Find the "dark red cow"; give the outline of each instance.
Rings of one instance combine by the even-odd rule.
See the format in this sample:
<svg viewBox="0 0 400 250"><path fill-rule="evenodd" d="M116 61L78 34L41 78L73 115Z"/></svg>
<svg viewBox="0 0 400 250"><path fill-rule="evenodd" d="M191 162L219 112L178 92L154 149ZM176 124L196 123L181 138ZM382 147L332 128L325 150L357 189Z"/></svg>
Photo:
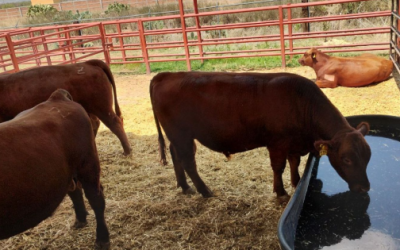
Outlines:
<svg viewBox="0 0 400 250"><path fill-rule="evenodd" d="M391 60L385 59L369 53L354 57L346 57L346 58L330 56L314 48L313 48L304 53L303 57L299 58L299 63L304 66L308 66L314 69L317 78L316 83L320 88L326 88L324 87L334 88L338 86L355 87L365 86L373 83L377 83L386 80L392 72L393 68L393 63Z"/></svg>
<svg viewBox="0 0 400 250"><path fill-rule="evenodd" d="M73 201L76 217L75 227L85 226L87 213L84 203L81 189L76 187L75 181L79 181L95 214L97 223L96 242L97 249L109 249L109 234L104 217L105 203L100 178L100 168L99 161L91 125L88 115L80 105L72 101L69 93L64 90L56 90L48 100L19 114L12 120L0 123L0 239L4 239L20 233L35 226L42 221L52 215L67 193Z"/></svg>
<svg viewBox="0 0 400 250"><path fill-rule="evenodd" d="M195 159L196 148L194 139L213 150L228 155L264 146L268 148L274 175L274 190L279 198L287 199L287 194L283 186L282 176L287 158L290 164L292 185L297 186L299 179L298 167L301 155L326 149L331 163L341 177L348 183L351 190L358 192L366 192L370 187L366 172L371 153L370 148L363 136L369 131L368 123L361 123L356 130L349 125L347 121L317 86L311 81L298 75L285 73L264 74L258 73L222 73L182 72L180 73L160 73L153 78L150 85L150 94L159 136L160 149L162 161L166 164L165 143L161 132L160 123L169 140L171 153L178 184L182 188L184 193L192 192L186 180L185 172L189 175L197 189L204 197L212 196L210 189L206 186L197 173Z"/></svg>
<svg viewBox="0 0 400 250"><path fill-rule="evenodd" d="M123 127L123 122L120 109L117 100L116 90L113 76L108 66L103 62L99 60L90 60L86 62L68 65L56 66L48 66L31 69L12 74L0 76L0 122L6 121L11 119L19 113L36 105L46 100L50 96L52 92L59 88L67 90L72 96L74 100L82 105L91 117L93 124L92 124L95 135L100 124L99 119L119 138L123 147L125 156L132 151ZM113 100L115 107L115 113L113 110Z"/></svg>

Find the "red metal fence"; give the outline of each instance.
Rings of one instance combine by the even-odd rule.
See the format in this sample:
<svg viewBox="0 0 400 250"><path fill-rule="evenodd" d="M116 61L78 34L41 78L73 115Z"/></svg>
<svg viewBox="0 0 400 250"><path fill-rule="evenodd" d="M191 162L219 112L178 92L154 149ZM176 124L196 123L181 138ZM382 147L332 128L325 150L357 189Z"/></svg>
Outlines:
<svg viewBox="0 0 400 250"><path fill-rule="evenodd" d="M59 11L74 11L78 10L82 12L86 11L95 12L102 12L107 10L108 6L117 1L113 0L82 0L78 1L65 1L58 3L52 4L48 4L55 8ZM7 19L14 18L18 18L25 17L29 9L29 6L24 6L22 7L16 7L12 8L0 9L0 16ZM118 0L118 3L127 4L134 6L135 8L140 7L147 6L151 4L156 4L177 3L179 0Z"/></svg>
<svg viewBox="0 0 400 250"><path fill-rule="evenodd" d="M389 51L391 26L387 24L379 26L329 29L306 32L293 29L302 23L319 24L327 24L340 21L361 20L374 20L378 18L388 18L391 14L390 10L308 17L293 16L293 11L312 6L326 6L328 2L324 1L232 10L205 12L199 13L196 0L193 3L193 13L184 13L183 2L179 0L180 14L176 15L121 20L96 23L68 25L7 30L0 34L0 71L7 72L14 72L27 67L75 62L93 58L99 58L104 60L109 64L145 64L148 74L151 70L151 63L157 62L186 61L187 70L191 70L191 63L195 60L203 61L207 59L280 56L282 61L282 67L286 67L286 61L289 56L304 53L314 41L336 37L363 37L359 42L332 45L320 43L312 46L322 48L326 52ZM238 21L227 24L200 25L203 18L230 16L240 15L244 13L259 13L263 14L274 13L277 18L263 21L250 21L246 22ZM329 5L337 5L354 2L368 2L368 0L330 0ZM371 42L368 37L377 34L383 34L389 37L376 42ZM180 27L167 27L167 22L180 22ZM221 32L230 36L209 36ZM265 33L249 35L249 32L257 32L261 30ZM243 46L247 48L232 49L233 46ZM79 29L82 35L78 35Z"/></svg>
<svg viewBox="0 0 400 250"><path fill-rule="evenodd" d="M395 66L398 72L400 72L400 33L399 29L400 25L400 1L396 0L392 0L392 11L390 29L391 27L390 40L390 57L394 63Z"/></svg>

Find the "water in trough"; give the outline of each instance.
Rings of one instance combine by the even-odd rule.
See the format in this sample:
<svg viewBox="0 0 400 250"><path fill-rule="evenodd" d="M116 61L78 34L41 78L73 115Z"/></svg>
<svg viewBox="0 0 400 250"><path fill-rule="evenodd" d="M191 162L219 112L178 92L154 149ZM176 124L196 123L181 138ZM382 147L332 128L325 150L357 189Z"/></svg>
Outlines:
<svg viewBox="0 0 400 250"><path fill-rule="evenodd" d="M367 169L367 173L371 184L371 190L365 195L357 194L350 192L347 183L341 179L330 164L326 155L319 160L319 166L314 168L296 231L295 249L349 249L400 250L400 142L395 140L377 136L365 136L373 152Z"/></svg>

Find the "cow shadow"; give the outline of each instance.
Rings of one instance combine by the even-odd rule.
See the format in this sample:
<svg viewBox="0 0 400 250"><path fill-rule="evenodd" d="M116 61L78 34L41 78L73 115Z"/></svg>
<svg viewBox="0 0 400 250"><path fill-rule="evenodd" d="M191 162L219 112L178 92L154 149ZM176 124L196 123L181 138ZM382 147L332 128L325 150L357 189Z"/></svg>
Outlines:
<svg viewBox="0 0 400 250"><path fill-rule="evenodd" d="M296 233L295 249L320 249L325 246L330 246L341 242L344 237L351 240L359 239L371 225L370 219L367 210L370 203L370 198L368 194L360 194L349 191L330 196L321 192L323 183L320 179L314 179L310 185L299 221Z"/></svg>

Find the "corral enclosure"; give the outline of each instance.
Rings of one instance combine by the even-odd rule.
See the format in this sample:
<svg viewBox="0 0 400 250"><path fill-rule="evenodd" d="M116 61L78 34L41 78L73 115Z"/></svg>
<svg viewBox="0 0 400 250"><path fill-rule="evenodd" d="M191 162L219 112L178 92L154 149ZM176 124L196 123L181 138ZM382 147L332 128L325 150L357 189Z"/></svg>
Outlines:
<svg viewBox="0 0 400 250"><path fill-rule="evenodd" d="M217 196L206 199L199 194L187 196L181 194L181 189L176 188L176 180L170 157L168 166L162 166L159 162L157 138L149 96L149 83L154 74L150 75L115 75L118 97L124 118L125 129L133 149L132 155L128 157L122 156L122 149L118 140L103 124L96 139L102 170L102 181L106 198L106 220L109 226L112 249L279 249L277 234L277 224L284 207L276 203L276 196L272 191L273 174L266 149L262 148L234 155L228 162L224 155L213 152L198 144L197 159L199 174ZM89 225L85 228L78 230L72 228L75 216L68 196L52 217L46 220L33 229L8 239L0 241L0 249L14 250L19 249L92 249L95 235L95 224L93 211L89 209ZM323 91L344 115L369 114L384 114L400 116L400 95L395 79L391 78L385 82L361 88L347 88L323 89ZM315 79L314 71L306 66L290 69L279 68L262 72L291 72ZM284 186L291 195L294 191L290 186L289 169L287 168L284 175ZM300 171L304 168L306 157L303 157Z"/></svg>
<svg viewBox="0 0 400 250"><path fill-rule="evenodd" d="M159 12L153 16L99 22L95 19L81 20L80 24L51 26L48 22L45 27L16 28L4 30L0 35L0 72L14 72L24 68L80 61L92 58L100 58L113 65L126 67L128 71L142 69L149 73L161 63L175 62L179 65L186 64L185 70L198 69L206 61L215 59L238 58L259 58L278 57L283 67L296 64L289 60L295 55L301 54L312 45L328 52L349 52L376 51L387 54L391 40L396 44L395 37L389 35L391 26L397 22L390 19L390 1L343 0L327 1L310 1L308 4L290 0L293 4L276 5L281 1L272 1L253 2L247 6L245 1L240 5L211 6L201 2L205 6L197 7L197 1L180 1L176 11ZM303 29L304 23L310 23L310 30ZM309 10L309 18L302 12L304 8ZM157 5L160 11L168 7Z"/></svg>
<svg viewBox="0 0 400 250"><path fill-rule="evenodd" d="M273 177L267 150L262 148L234 155L232 160L227 161L224 155L212 152L199 144L196 157L200 175L217 196L206 200L199 195L184 196L176 186L175 176L170 157L168 166L164 167L159 164L157 137L148 91L149 83L154 74L144 75L116 74L115 78L118 92L118 99L123 113L125 128L134 151L130 157L122 157L122 149L118 140L109 130L102 126L96 139L102 170L102 181L106 198L106 218L110 232L112 249L280 249L276 231L278 220L285 206L278 205L272 190ZM95 223L91 209L88 228L73 230L74 216L71 202L67 197L54 215L36 227L22 234L0 242L0 249L93 249ZM294 42L298 49L297 53L302 53L311 45L338 50L351 48L359 42L368 42L380 46L389 44L388 32L388 14L372 19L367 19L363 25L357 17L347 20L315 23L311 27L311 38ZM388 81L362 88L349 88L323 89L325 93L344 115L373 114L384 114L400 116L400 96L396 82L392 77ZM108 24L113 48L108 48L116 63L143 63L141 56L138 37L131 38L133 31L128 28L134 24L121 21ZM84 57L90 52L103 54L101 35L90 33L88 24L83 24L88 30L83 29L83 42L94 43L92 48L80 48L74 43L77 37L63 37L70 47L56 51L57 64L61 62L61 55L72 58L71 48L77 48L77 55ZM174 34L163 40L153 33L156 22L147 23L145 30L147 45L155 48L166 41L173 44L178 41L181 47L171 52L161 48L153 50L153 60L158 61L160 52L168 54L175 61L183 60L182 34ZM238 35L255 36L277 31L277 27L251 27L242 32L233 30L224 32L221 28L204 32L212 42L229 39ZM246 43L237 45L217 44L209 46L208 54L218 54L232 50L280 51L279 41L268 43L262 38L259 47ZM334 32L354 28L343 24L356 25L361 29L387 28L382 34L364 34L355 39L346 35L341 39L334 38ZM267 72L288 71L315 79L315 75L311 68L299 67L290 69L278 68ZM33 38L25 37L32 44L41 47L43 35L38 31ZM46 56L31 57L22 54L22 60L29 58L34 65L39 57L43 66L47 63ZM290 184L288 168L284 175L285 187L292 195L293 191ZM224 15L233 19L232 23L238 22L233 15ZM191 52L194 57L198 51L196 46ZM56 42L48 41L54 48L58 48ZM166 29L177 28L173 22ZM193 31L193 37L189 36L196 44L196 35ZM301 171L304 166L306 157L302 158ZM327 10L321 16L334 14ZM298 24L295 31L302 33ZM377 1L365 1L365 5ZM253 24L259 20L250 19ZM192 17L190 26L195 24ZM211 19L217 20L218 14ZM337 8L335 14L341 13Z"/></svg>

